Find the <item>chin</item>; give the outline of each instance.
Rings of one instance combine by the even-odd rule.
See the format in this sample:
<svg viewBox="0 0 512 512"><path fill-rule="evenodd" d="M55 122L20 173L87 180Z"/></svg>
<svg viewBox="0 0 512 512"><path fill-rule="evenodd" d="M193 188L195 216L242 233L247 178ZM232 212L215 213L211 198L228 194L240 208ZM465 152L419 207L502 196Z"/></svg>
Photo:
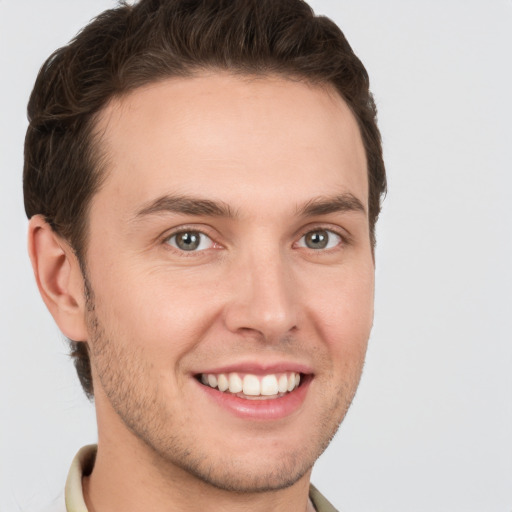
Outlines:
<svg viewBox="0 0 512 512"><path fill-rule="evenodd" d="M224 491L239 493L260 493L281 490L292 486L310 472L317 456L309 453L289 453L285 456L268 457L263 460L259 457L255 461L251 456L231 457L216 458L214 463L205 458L194 461L189 458L177 461L175 457L169 461L174 467L178 466L199 481Z"/></svg>
<svg viewBox="0 0 512 512"><path fill-rule="evenodd" d="M302 429L298 440L296 431L290 435L267 435L262 431L238 437L233 433L221 439L204 439L190 431L191 437L178 439L170 435L157 438L152 436L148 438L139 434L139 439L150 448L154 455L154 466L169 472L169 476L178 472L185 479L192 477L198 481L224 491L239 493L260 493L284 489L292 486L309 474L315 462L327 447L338 428L341 420L334 423L331 416L329 423L320 421L315 425L324 427L313 432Z"/></svg>

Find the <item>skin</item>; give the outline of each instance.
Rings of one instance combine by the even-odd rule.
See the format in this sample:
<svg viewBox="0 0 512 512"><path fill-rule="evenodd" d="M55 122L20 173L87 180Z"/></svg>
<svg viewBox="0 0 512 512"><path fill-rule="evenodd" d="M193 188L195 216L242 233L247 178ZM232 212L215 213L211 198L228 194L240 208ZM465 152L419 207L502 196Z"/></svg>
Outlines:
<svg viewBox="0 0 512 512"><path fill-rule="evenodd" d="M90 511L131 510L306 510L311 467L335 433L352 400L360 378L373 317L374 269L367 214L368 185L365 155L357 124L345 102L327 86L321 87L277 77L235 77L222 72L186 78L171 79L147 86L109 103L97 122L101 148L107 155L106 181L91 201L86 284L71 249L38 218L31 220L30 251L42 295L63 332L70 338L87 340L91 353L98 425L98 454L92 475L84 480L84 495ZM198 373L228 365L303 365L311 376L307 393L297 409L283 418L251 421L233 414L208 397L195 377ZM154 202L166 195L207 199L228 208L232 216L155 211ZM298 213L314 200L332 201L335 196L352 199L361 205L339 211ZM199 251L182 251L176 244L175 230L204 233ZM310 248L306 242L308 233L328 235L329 248ZM90 300L85 300L84 287L89 288Z"/></svg>

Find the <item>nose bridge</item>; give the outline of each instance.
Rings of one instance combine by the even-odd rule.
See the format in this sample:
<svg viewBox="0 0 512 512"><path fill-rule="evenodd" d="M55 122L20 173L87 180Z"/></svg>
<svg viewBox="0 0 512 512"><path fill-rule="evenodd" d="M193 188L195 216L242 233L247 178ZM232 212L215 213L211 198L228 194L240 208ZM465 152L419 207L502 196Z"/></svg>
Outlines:
<svg viewBox="0 0 512 512"><path fill-rule="evenodd" d="M289 258L276 243L257 247L252 250L245 251L237 266L238 270L233 274L233 292L232 299L226 318L229 328L234 331L256 331L269 341L281 338L297 326L297 307L294 280Z"/></svg>

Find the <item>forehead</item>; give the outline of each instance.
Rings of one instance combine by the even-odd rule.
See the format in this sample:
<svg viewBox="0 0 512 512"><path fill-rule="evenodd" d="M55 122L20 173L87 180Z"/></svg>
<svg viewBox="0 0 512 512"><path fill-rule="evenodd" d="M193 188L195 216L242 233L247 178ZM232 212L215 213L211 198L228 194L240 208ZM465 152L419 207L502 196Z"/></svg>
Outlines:
<svg viewBox="0 0 512 512"><path fill-rule="evenodd" d="M317 86L280 77L252 77L213 73L186 78L174 78L151 84L112 101L102 112L97 125L101 146L107 157L107 175L104 185L93 201L93 209L106 200L117 204L122 209L135 211L140 205L166 194L202 195L242 207L248 196L261 202L260 206L304 202L312 196L331 195L335 192L352 192L367 207L367 185L366 158L357 123L349 108L337 92L329 86Z"/></svg>

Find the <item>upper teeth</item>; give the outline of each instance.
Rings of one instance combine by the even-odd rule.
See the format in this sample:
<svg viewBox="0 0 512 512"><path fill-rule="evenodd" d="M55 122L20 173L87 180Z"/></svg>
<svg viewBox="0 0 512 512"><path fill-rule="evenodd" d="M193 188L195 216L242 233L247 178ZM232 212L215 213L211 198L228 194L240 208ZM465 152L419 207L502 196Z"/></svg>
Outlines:
<svg viewBox="0 0 512 512"><path fill-rule="evenodd" d="M262 375L247 374L243 375L234 372L227 374L201 374L201 379L202 383L213 388L217 388L223 392L228 391L235 394L240 393L249 396L270 396L292 391L300 384L300 373L293 372Z"/></svg>

